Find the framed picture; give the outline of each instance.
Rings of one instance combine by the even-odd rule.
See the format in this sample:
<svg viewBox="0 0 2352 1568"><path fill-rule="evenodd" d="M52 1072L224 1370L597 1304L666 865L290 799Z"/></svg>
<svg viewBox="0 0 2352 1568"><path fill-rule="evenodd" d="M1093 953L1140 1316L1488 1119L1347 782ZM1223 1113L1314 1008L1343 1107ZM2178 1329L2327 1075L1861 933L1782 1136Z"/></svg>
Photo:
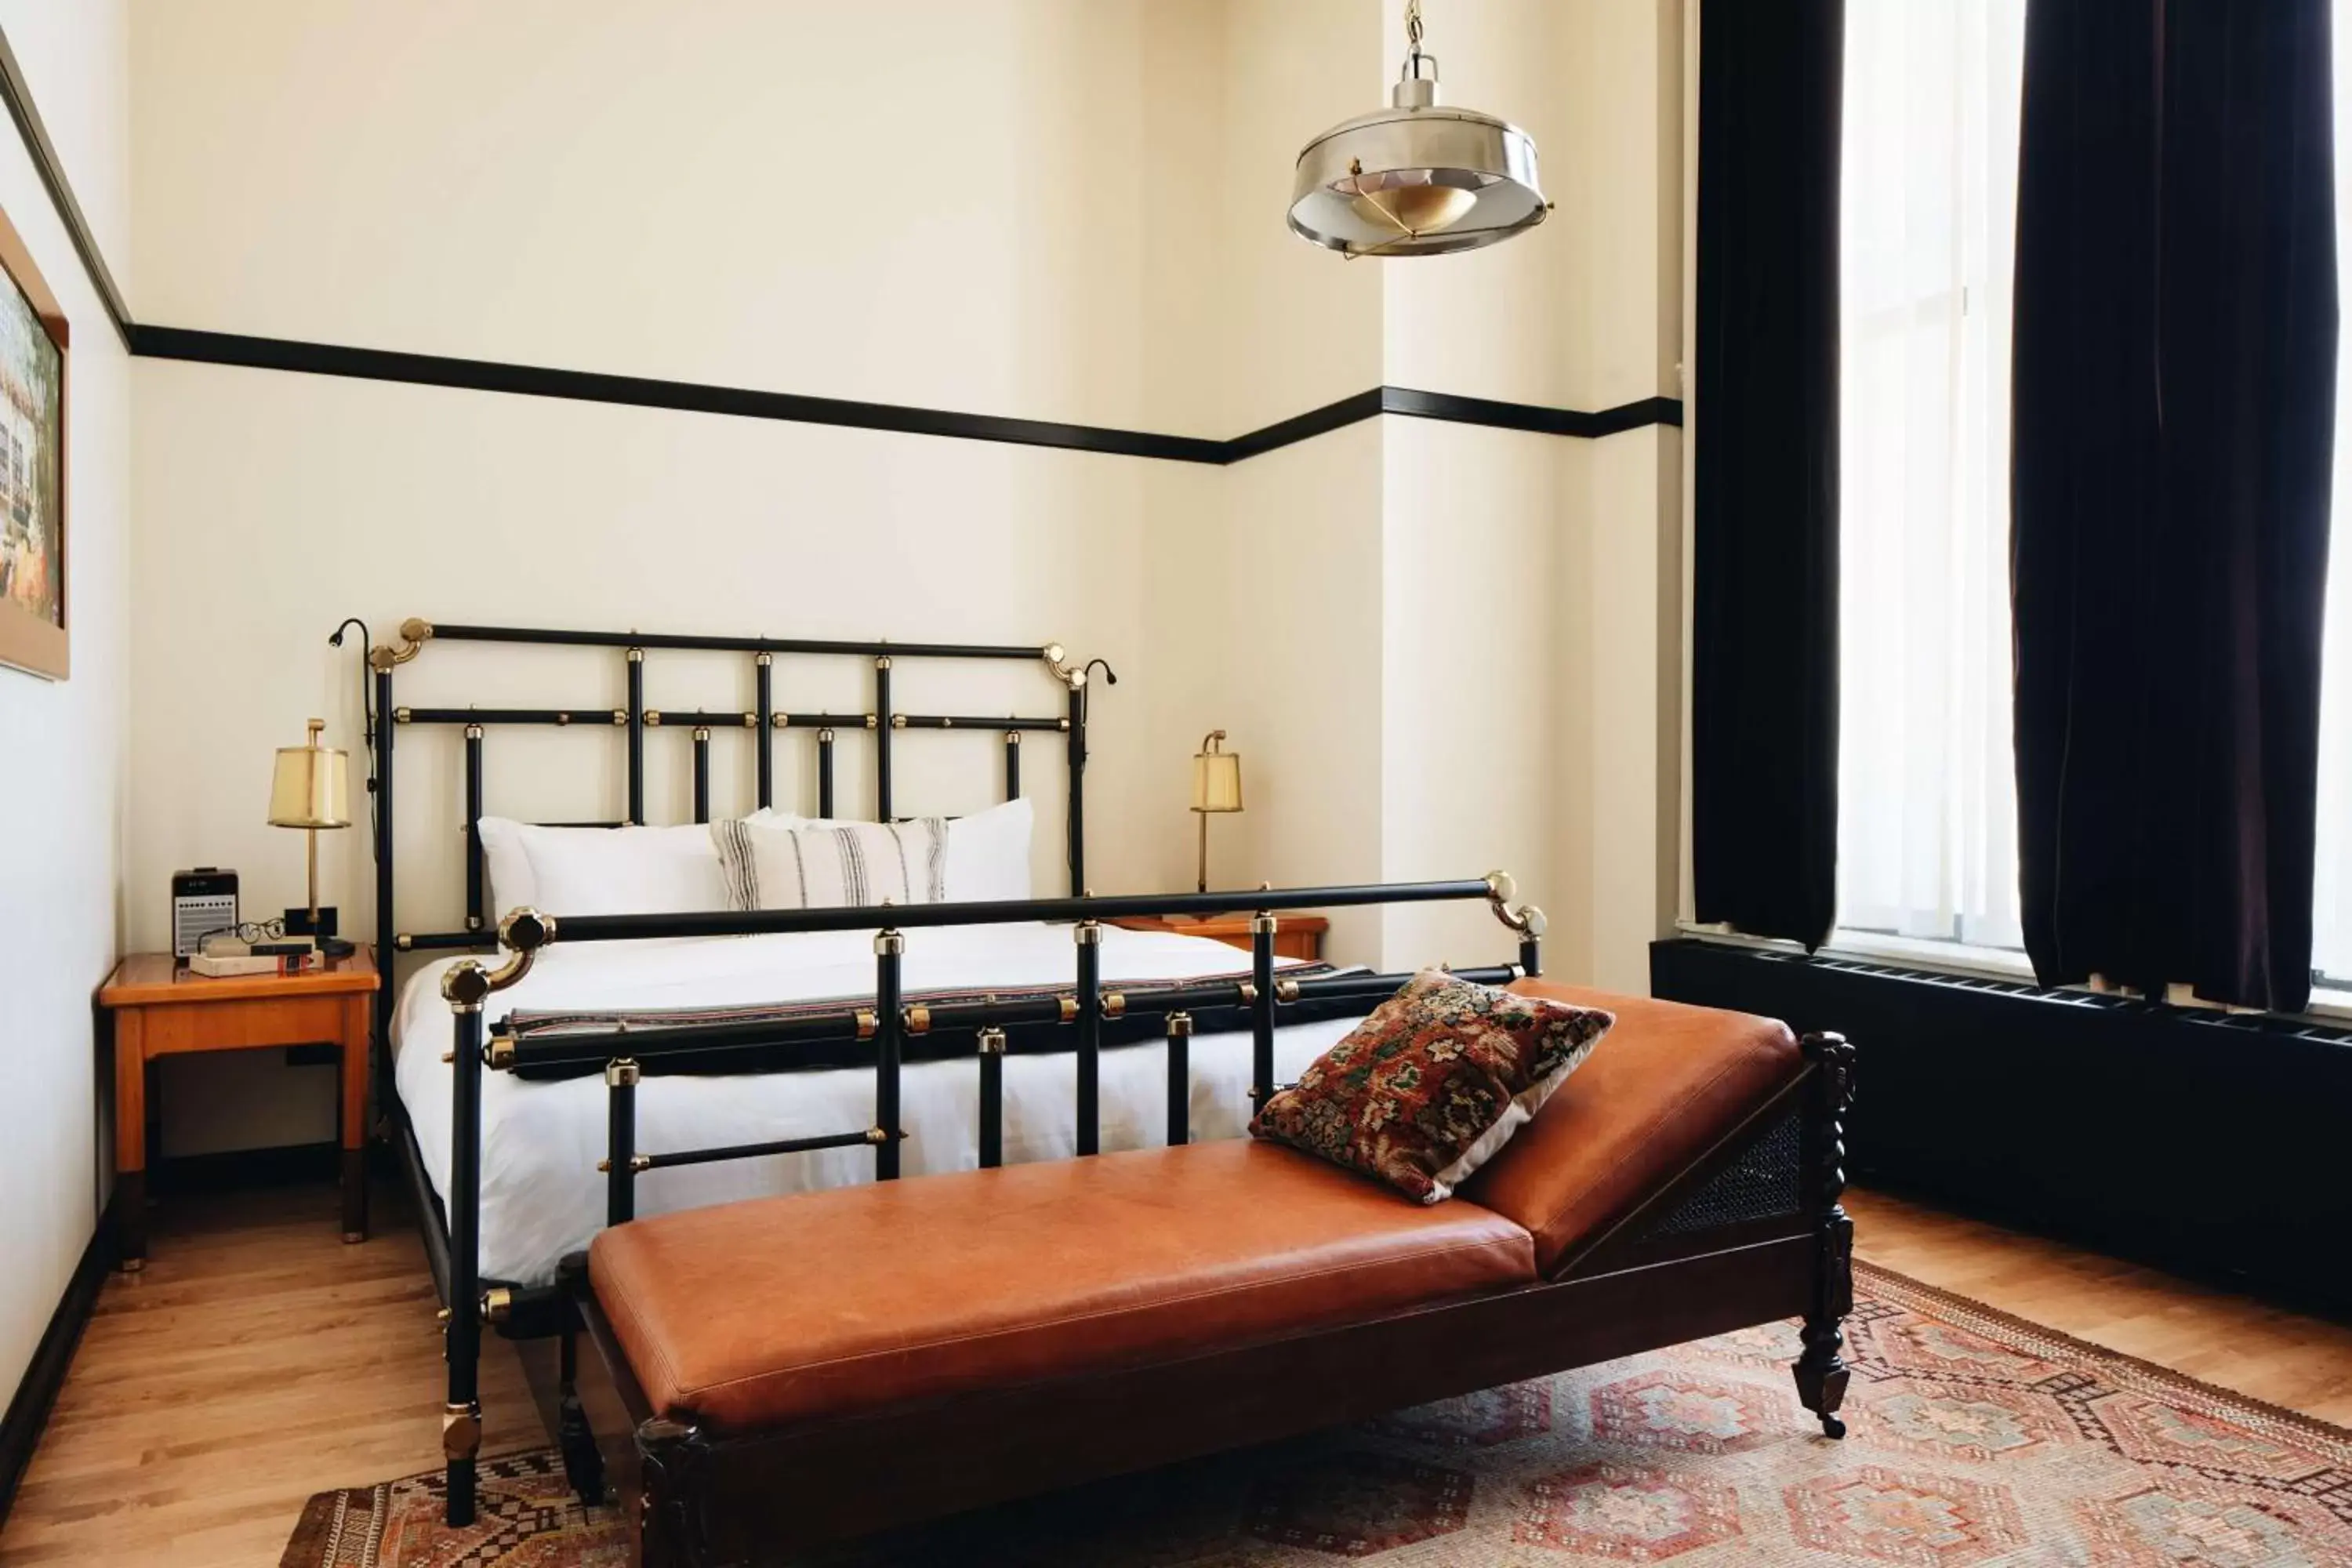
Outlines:
<svg viewBox="0 0 2352 1568"><path fill-rule="evenodd" d="M66 467L68 323L15 226L0 212L0 268L7 275L0 289L0 664L58 680L68 676L69 620Z"/></svg>

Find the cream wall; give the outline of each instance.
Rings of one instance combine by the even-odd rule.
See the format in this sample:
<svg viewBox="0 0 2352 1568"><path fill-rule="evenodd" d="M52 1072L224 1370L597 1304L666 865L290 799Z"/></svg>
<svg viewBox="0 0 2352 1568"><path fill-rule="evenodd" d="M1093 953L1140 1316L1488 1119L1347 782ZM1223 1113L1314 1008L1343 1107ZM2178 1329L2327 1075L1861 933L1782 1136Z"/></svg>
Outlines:
<svg viewBox="0 0 2352 1568"><path fill-rule="evenodd" d="M1224 728L1244 759L1244 812L1212 822L1212 887L1318 885L1378 880L1382 810L1381 681L1383 563L1381 552L1381 424L1368 422L1240 464L1218 475L1220 493L1197 516L1152 526L1145 536L1147 654L1156 680L1149 769L1155 822L1171 820L1175 832L1155 835L1157 888L1192 888L1198 849L1189 802L1189 757L1208 730ZM1372 910L1333 911L1333 948L1350 961L1377 953L1380 919Z"/></svg>
<svg viewBox="0 0 2352 1568"><path fill-rule="evenodd" d="M124 353L23 147L14 132L0 132L0 202L65 310L72 332L68 416L70 679L57 684L0 668L0 823L6 824L6 869L0 872L0 1059L5 1062L6 1092L0 1095L0 1146L8 1152L11 1199L0 1211L0 1390L16 1387L95 1228L103 1201L105 1063L93 1035L92 996L118 954L126 708L126 556L130 405ZM55 142L69 162L90 221L107 234L117 268L130 262L125 158L127 12L123 4L37 5L8 0L0 18L41 101Z"/></svg>
<svg viewBox="0 0 2352 1568"><path fill-rule="evenodd" d="M870 0L851 5L743 0L519 0L487 7L466 0L220 0L141 7L136 32L136 204L157 264L138 301L140 319L160 323L1111 426L1170 427L1185 410L1152 406L1142 378L1142 227L1152 188L1143 140L1147 21L1181 0Z"/></svg>
<svg viewBox="0 0 2352 1568"><path fill-rule="evenodd" d="M1585 773L1584 808L1566 816L1580 842L1560 880L1566 898L1584 902L1578 921L1591 934L1586 973L1604 988L1647 991L1649 942L1670 932L1676 914L1681 836L1683 432L1653 426L1586 444L1588 526L1580 563L1588 588L1586 636L1563 664L1583 675L1568 737L1584 754L1567 764ZM1682 396L1683 318L1684 23L1682 0L1575 0L1583 41L1572 53L1577 117L1568 134L1582 152L1559 198L1577 213L1577 264L1570 274L1568 396L1573 405L1601 409L1651 395Z"/></svg>
<svg viewBox="0 0 2352 1568"><path fill-rule="evenodd" d="M1383 419L1381 746L1381 876L1393 879L1455 876L1501 865L1553 920L1548 966L1618 990L1647 990L1647 945L1674 921L1680 810L1680 437L1656 426L1587 442L1412 419ZM1537 137L1554 216L1512 244L1426 264L1382 264L1376 322L1386 383L1478 396L1595 410L1679 391L1683 25L1678 0L1431 0L1425 13L1447 100L1509 115ZM1494 924L1476 909L1435 907L1389 912L1377 958L1391 966L1444 957L1473 963L1497 951ZM1496 727L1476 748L1461 731L1484 716Z"/></svg>
<svg viewBox="0 0 2352 1568"><path fill-rule="evenodd" d="M1545 147L1554 221L1497 250L1424 263L1344 263L1283 231L1292 157L1312 132L1382 102L1401 47L1387 0L901 0L856 6L594 4L218 0L137 13L132 201L143 252L134 309L151 322L1223 437L1386 383L1591 409L1675 390L1681 35L1674 0L1428 0L1429 28L1452 98L1521 119ZM198 860L239 866L257 910L299 896L299 839L260 825L265 759L315 711L357 746L355 672L323 639L343 615L558 624L1065 643L1120 670L1097 703L1088 878L1099 890L1191 885L1185 759L1213 726L1245 754L1250 810L1214 825L1219 884L1471 875L1502 864L1554 918L1553 971L1643 989L1647 942L1671 921L1679 676L1677 437L1652 429L1587 442L1407 419L1377 419L1226 468L143 360L136 367L135 773L123 885L133 942L160 940L163 878ZM167 1152L326 1137L328 1083L257 1058L190 1061L165 1087ZM490 805L541 816L614 812L617 746L496 735ZM443 647L401 672L403 702L548 694L554 679L616 701L617 665ZM1337 955L1391 963L1488 961L1510 947L1483 910L1343 914ZM403 844L458 817L455 737L402 738ZM373 910L363 837L327 841L326 890L363 933ZM403 910L457 910L456 841L427 872L404 861ZM653 809L684 816L683 737L654 737ZM953 773L904 773L902 808L992 781L993 755ZM748 797L748 767L719 736L720 808ZM1051 819L1057 772L1033 750L1027 776ZM740 683L740 660L691 679Z"/></svg>
<svg viewBox="0 0 2352 1568"><path fill-rule="evenodd" d="M1223 12L1223 97L1221 122L1221 247L1211 292L1223 325L1224 423L1217 434L1232 436L1298 415L1380 384L1383 369L1380 333L1381 272L1372 265L1349 262L1297 240L1284 226L1296 155L1309 136L1384 102L1393 19L1381 0L1228 0L1200 9Z"/></svg>
<svg viewBox="0 0 2352 1568"><path fill-rule="evenodd" d="M1550 737L1568 712L1577 584L1561 565L1583 526L1574 486L1585 455L1580 444L1532 434L1408 419L1384 420L1381 770L1385 798L1379 870L1381 880L1471 878L1498 868L1512 873L1525 899L1557 907L1563 795L1574 785L1553 763ZM1396 906L1385 911L1381 963L1405 967L1447 960L1460 966L1504 962L1516 955L1515 940L1481 904ZM1549 968L1562 974L1581 973L1573 943L1554 943Z"/></svg>
<svg viewBox="0 0 2352 1568"><path fill-rule="evenodd" d="M1560 210L1542 226L1512 242L1423 265L1357 266L1377 277L1383 293L1383 378L1397 385L1512 401L1590 409L1589 375L1578 354L1571 313L1588 241L1585 189L1594 184L1583 58L1605 13L1587 0L1423 0L1429 47L1439 62L1442 103L1481 109L1517 123L1536 139L1546 191ZM1379 89L1383 100L1402 55L1394 6L1378 5L1372 15L1381 49ZM1648 0L1602 0L1623 10L1642 9Z"/></svg>
<svg viewBox="0 0 2352 1568"><path fill-rule="evenodd" d="M1183 511L1156 519L1145 541L1147 652L1156 683L1147 752L1154 823L1173 818L1177 832L1155 836L1157 887L1191 888L1197 864L1187 760L1209 729L1224 728L1244 759L1245 811L1212 822L1212 886L1225 888L1378 880L1381 826L1382 421L1369 421L1216 471L1183 496ZM1231 0L1190 8L1213 26L1215 126L1190 178L1179 180L1177 236L1214 235L1214 250L1200 258L1208 310L1196 341L1215 345L1212 378L1223 436L1258 427L1372 387L1381 380L1379 273L1300 244L1282 225L1296 151L1315 132L1378 100L1382 46L1377 0ZM1375 910L1334 911L1332 951L1351 962L1378 954L1381 918Z"/></svg>

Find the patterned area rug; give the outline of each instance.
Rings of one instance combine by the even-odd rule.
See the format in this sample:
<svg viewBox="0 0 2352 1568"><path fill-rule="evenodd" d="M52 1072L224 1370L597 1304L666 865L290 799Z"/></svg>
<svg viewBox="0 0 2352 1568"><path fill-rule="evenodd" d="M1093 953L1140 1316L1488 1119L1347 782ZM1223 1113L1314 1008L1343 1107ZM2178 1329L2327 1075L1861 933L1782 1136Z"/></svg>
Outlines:
<svg viewBox="0 0 2352 1568"><path fill-rule="evenodd" d="M1387 1416L1360 1426L1107 1482L874 1540L819 1558L826 1565L1017 1564L1028 1568L1295 1568L1370 1559L1388 1568L1510 1568L1590 1563L1765 1568L1795 1563L1892 1564L1899 1568L2309 1568L2352 1563L2352 1434L2268 1408L1857 1263L1857 1310L1849 1324L1849 1437L1829 1442L1797 1403L1787 1368L1799 1351L1793 1328L1777 1324ZM567 1498L551 1452L486 1465L482 1525L457 1534L437 1528L438 1474L312 1498L281 1568L571 1568L625 1563L624 1533L614 1510L584 1512Z"/></svg>

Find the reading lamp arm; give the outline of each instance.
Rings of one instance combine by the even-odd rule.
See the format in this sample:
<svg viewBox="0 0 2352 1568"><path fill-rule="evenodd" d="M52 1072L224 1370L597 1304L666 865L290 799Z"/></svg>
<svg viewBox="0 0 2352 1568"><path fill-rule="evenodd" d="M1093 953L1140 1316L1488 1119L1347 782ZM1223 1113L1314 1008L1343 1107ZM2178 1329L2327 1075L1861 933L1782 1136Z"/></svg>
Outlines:
<svg viewBox="0 0 2352 1568"><path fill-rule="evenodd" d="M341 647L347 631L355 626L361 631L359 677L360 704L366 733L369 766L365 787L368 794L372 825L375 815L378 783L376 773L376 716L373 707L367 653L373 640L366 622L356 616L348 616L341 622L329 638L330 647ZM370 837L372 854L377 847L377 835L372 831Z"/></svg>

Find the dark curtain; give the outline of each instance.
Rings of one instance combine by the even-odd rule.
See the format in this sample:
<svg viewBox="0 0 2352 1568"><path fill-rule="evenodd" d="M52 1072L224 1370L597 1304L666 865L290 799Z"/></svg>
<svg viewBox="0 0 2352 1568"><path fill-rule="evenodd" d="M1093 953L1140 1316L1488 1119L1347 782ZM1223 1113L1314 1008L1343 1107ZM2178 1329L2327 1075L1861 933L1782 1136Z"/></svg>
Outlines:
<svg viewBox="0 0 2352 1568"><path fill-rule="evenodd" d="M2127 5L2039 0L2028 15L2013 345L2012 574L2021 888L2026 946L2044 983L2075 983L2094 973L2142 988L2185 981L2213 1001L2299 1010L2308 996L2319 684L2337 339L2328 0L2143 0Z"/></svg>
<svg viewBox="0 0 2352 1568"><path fill-rule="evenodd" d="M1704 0L1700 23L1694 531L1692 853L1696 919L1818 945L1834 919L1837 745L1838 218L1843 0Z"/></svg>

